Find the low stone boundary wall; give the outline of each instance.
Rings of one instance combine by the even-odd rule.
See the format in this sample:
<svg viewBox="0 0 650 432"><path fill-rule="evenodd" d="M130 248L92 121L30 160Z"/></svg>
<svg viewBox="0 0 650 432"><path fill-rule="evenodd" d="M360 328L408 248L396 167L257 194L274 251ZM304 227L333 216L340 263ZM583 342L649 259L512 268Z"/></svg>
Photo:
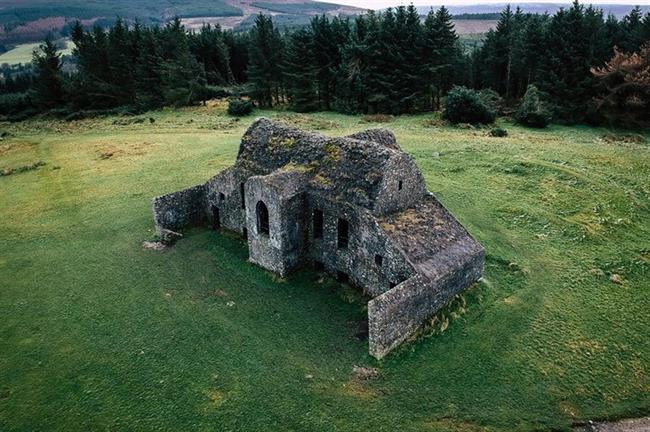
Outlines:
<svg viewBox="0 0 650 432"><path fill-rule="evenodd" d="M163 229L176 230L186 226L197 225L203 222L205 218L205 185L202 184L169 194L154 198L152 204L153 217L156 228L159 233Z"/></svg>
<svg viewBox="0 0 650 432"><path fill-rule="evenodd" d="M424 321L432 316L456 294L481 277L484 260L484 253L481 249L480 253L471 256L458 268L452 268L434 280L419 274L407 280L368 303L369 341L369 351L372 356L380 359L418 330Z"/></svg>

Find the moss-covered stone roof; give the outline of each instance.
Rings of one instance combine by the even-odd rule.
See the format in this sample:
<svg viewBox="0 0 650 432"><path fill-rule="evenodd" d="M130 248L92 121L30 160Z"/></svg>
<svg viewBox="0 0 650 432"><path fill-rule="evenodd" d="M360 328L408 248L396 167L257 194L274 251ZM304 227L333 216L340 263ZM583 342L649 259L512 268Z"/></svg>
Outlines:
<svg viewBox="0 0 650 432"><path fill-rule="evenodd" d="M259 175L265 175L277 170L298 171L309 174L311 187L339 199L369 208L375 200L388 162L395 157L401 157L402 153L392 133L385 129L369 130L348 137L332 138L308 132L261 117L253 123L242 138L238 156L237 164L251 170Z"/></svg>

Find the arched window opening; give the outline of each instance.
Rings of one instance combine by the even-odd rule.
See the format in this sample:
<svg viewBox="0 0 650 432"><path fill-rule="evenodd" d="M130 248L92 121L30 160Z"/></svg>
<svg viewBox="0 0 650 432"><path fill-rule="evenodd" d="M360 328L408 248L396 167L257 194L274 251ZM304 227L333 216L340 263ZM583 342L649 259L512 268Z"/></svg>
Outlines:
<svg viewBox="0 0 650 432"><path fill-rule="evenodd" d="M256 208L257 224L257 228L258 234L269 235L269 215L267 207L261 200L257 204Z"/></svg>

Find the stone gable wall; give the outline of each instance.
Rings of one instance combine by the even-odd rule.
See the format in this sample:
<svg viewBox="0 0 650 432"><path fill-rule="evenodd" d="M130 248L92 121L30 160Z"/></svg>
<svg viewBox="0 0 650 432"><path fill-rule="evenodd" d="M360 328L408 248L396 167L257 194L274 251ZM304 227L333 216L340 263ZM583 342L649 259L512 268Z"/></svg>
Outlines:
<svg viewBox="0 0 650 432"><path fill-rule="evenodd" d="M154 198L152 204L152 209L154 221L158 234L162 229L175 230L188 226L201 224L204 220L205 214L203 210L205 199L205 185L198 185L179 191Z"/></svg>
<svg viewBox="0 0 650 432"><path fill-rule="evenodd" d="M210 226L214 226L214 207L219 209L220 227L242 234L246 224L245 210L242 206L241 193L241 184L246 182L251 173L236 167L232 167L223 171L208 181L205 187L206 191L205 210Z"/></svg>
<svg viewBox="0 0 650 432"><path fill-rule="evenodd" d="M402 153L392 157L384 167L383 177L378 189L377 196L372 210L374 215L382 215L394 212L410 207L419 201L427 193L424 179L414 160L409 155Z"/></svg>
<svg viewBox="0 0 650 432"><path fill-rule="evenodd" d="M249 233L248 238L250 261L279 274L285 276L303 263L306 252L305 247L304 217L305 209L304 178L298 173L283 173L279 175L259 176L253 176L246 182L246 216ZM269 235L258 232L257 215L257 204L261 201L267 206L269 218Z"/></svg>
<svg viewBox="0 0 650 432"><path fill-rule="evenodd" d="M473 255L465 257L459 265L448 269L436 279L430 279L421 274L407 280L396 287L368 302L369 348L370 354L379 359L383 357L417 331L425 320L431 317L451 299L472 283L481 278L484 262L484 253L483 249L477 249Z"/></svg>
<svg viewBox="0 0 650 432"><path fill-rule="evenodd" d="M335 201L321 195L310 193L307 200L306 226L309 257L312 262L317 261L323 264L325 270L335 276L340 272L346 273L351 281L372 297L379 295L415 274L412 268L399 250L395 248L377 224L373 216L367 211L358 207ZM346 249L338 249L338 218L346 219L349 224L349 243ZM314 238L313 215L316 208L324 213L323 236L319 239ZM381 256L381 266L376 263L376 255Z"/></svg>

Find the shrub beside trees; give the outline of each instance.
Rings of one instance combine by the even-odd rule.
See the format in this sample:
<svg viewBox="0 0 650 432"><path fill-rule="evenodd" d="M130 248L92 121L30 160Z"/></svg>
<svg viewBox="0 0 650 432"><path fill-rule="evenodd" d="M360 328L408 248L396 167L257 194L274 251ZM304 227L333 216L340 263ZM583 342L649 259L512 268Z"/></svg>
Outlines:
<svg viewBox="0 0 650 432"><path fill-rule="evenodd" d="M514 117L516 122L523 125L536 128L544 128L550 123L551 115L545 106L541 99L540 93L536 86L530 84Z"/></svg>
<svg viewBox="0 0 650 432"><path fill-rule="evenodd" d="M452 123L487 124L494 122L496 116L496 112L482 100L477 91L460 86L451 89L447 96L445 101L444 118Z"/></svg>
<svg viewBox="0 0 650 432"><path fill-rule="evenodd" d="M227 113L232 116L239 117L246 116L252 113L254 107L251 101L240 98L229 98Z"/></svg>

